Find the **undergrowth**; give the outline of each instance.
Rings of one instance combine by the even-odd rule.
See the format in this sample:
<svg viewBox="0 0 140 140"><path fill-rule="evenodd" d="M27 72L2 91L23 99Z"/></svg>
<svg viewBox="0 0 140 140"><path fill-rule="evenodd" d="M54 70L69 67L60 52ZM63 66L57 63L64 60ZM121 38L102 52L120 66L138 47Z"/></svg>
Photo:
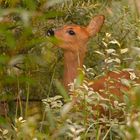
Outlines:
<svg viewBox="0 0 140 140"><path fill-rule="evenodd" d="M135 73L139 72L140 64L140 22L139 4L138 0L131 1L131 0L80 0L31 0L0 0L0 139L13 140L17 139L34 140L51 140L55 139L90 140L140 140L140 111L140 87L134 80L139 78ZM63 55L62 51L52 46L58 42L55 39L51 40L46 37L46 31L50 28L58 28L65 24L75 23L81 25L87 25L90 19L97 14L104 14L106 18L103 28L99 34L89 42L87 55L83 69L79 69L79 75L74 82L69 85L70 89L68 94L64 89L60 81L55 79L61 79L63 72ZM122 84L132 89L128 92L122 91L124 100L122 103L107 90L103 91L107 96L106 98L101 96L99 93L90 88L91 80L95 80L109 71L115 71L116 73L123 70L129 71L131 80L121 79Z"/></svg>

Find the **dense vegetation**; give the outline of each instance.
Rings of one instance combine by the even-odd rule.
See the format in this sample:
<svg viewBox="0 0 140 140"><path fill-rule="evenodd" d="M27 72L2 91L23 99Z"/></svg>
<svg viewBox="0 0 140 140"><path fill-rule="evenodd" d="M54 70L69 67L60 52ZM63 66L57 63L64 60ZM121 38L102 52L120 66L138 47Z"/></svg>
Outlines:
<svg viewBox="0 0 140 140"><path fill-rule="evenodd" d="M140 13L138 0L46 0L0 0L0 115L0 139L9 139L41 140L66 139L81 140L79 139L104 140L139 140L140 138L140 102L140 89L138 85L132 81L123 80L123 83L130 87L133 86L129 94L132 98L128 98L127 93L124 93L125 103L119 103L116 99L114 107L109 101L102 100L99 95L89 88L87 79L93 79L104 74L110 70L115 70L132 69L139 72L140 66ZM63 74L63 51L52 46L58 42L54 39L49 39L46 35L46 31L50 28L57 28L65 24L73 23L86 26L90 19L97 14L103 14L106 18L105 23L101 31L95 38L91 39L88 45L88 50L84 70L81 70L77 82L71 84L71 90L78 99L78 104L65 92L58 79L61 79ZM98 110L93 110L88 104L94 105L99 104L105 108L110 110L108 115L99 115ZM132 72L132 79L137 78Z"/></svg>

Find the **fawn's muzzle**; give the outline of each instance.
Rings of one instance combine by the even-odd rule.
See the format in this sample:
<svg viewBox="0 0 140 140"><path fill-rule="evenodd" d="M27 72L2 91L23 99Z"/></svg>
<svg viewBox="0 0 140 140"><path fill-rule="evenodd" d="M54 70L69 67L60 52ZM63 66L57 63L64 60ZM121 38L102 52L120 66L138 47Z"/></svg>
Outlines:
<svg viewBox="0 0 140 140"><path fill-rule="evenodd" d="M46 36L54 36L54 32L53 29L48 29L46 34L48 35Z"/></svg>

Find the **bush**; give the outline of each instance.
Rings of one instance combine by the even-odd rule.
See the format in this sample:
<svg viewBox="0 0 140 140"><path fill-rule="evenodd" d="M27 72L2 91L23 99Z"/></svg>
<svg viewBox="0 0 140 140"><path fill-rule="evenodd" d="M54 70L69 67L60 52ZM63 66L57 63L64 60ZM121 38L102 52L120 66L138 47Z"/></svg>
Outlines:
<svg viewBox="0 0 140 140"><path fill-rule="evenodd" d="M109 99L102 99L98 93L94 93L88 86L87 78L92 79L102 75L109 70L116 71L126 69L132 69L139 72L140 64L139 62L140 58L139 54L140 50L140 21L139 17L140 15L138 7L139 2L134 3L130 1L120 0L112 1L104 0L47 0L49 1L41 0L20 1L20 0L13 1L5 0L1 0L0 4L0 89L1 110L0 125L0 139L74 139L72 140L87 139L139 139L139 99L139 87L132 88L130 92L131 98L129 99L126 97L125 103L119 103L119 101L114 101L116 106L112 106ZM71 86L71 92L75 95L69 97L59 82L54 79L61 79L63 72L63 52L57 48L53 47L53 43L57 43L55 39L50 41L46 36L46 31L50 28L57 28L65 24L73 23L82 25L86 25L91 18L98 14L105 14L106 20L103 29L95 38L91 39L88 45L88 51L85 63L86 67L84 71L81 71L81 81L78 87L75 81ZM93 110L91 106L99 104L106 109L111 109L110 114L101 115L98 110ZM125 84L129 85L129 81L124 81Z"/></svg>

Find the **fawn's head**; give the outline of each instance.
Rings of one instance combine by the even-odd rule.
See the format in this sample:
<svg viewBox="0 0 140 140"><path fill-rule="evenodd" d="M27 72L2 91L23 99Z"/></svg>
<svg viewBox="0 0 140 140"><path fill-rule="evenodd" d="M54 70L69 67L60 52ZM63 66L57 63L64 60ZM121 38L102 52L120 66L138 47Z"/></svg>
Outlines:
<svg viewBox="0 0 140 140"><path fill-rule="evenodd" d="M77 25L66 25L54 31L50 29L50 30L47 31L47 35L49 36L53 36L57 38L59 40L59 44L57 46L64 49L65 50L69 51L76 52L82 49L86 50L85 49L85 47L90 37L92 37L96 35L100 30L104 22L104 16L100 15L99 16L95 16L86 27L81 26Z"/></svg>

